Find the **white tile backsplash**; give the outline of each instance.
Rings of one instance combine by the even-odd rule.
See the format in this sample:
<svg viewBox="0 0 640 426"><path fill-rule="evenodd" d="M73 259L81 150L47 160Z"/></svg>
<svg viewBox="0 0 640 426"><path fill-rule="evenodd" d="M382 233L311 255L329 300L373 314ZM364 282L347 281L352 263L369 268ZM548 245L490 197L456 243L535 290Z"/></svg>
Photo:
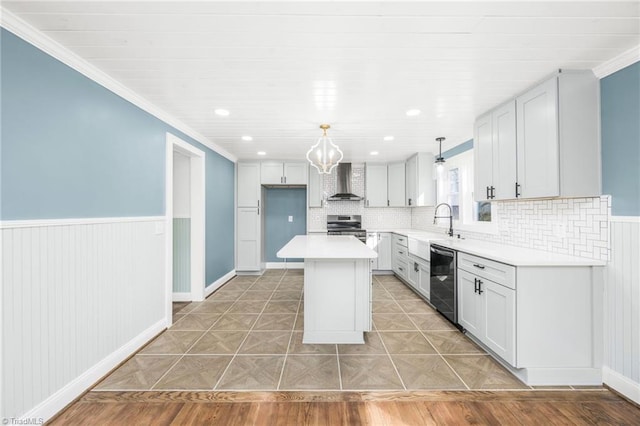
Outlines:
<svg viewBox="0 0 640 426"><path fill-rule="evenodd" d="M558 199L493 202L493 215L497 223L498 234L455 230L465 238L476 239L565 254L602 260L609 260L609 221L611 206L609 196L588 198ZM433 225L434 207L425 207L412 209L412 228L431 231L442 232L443 228Z"/></svg>

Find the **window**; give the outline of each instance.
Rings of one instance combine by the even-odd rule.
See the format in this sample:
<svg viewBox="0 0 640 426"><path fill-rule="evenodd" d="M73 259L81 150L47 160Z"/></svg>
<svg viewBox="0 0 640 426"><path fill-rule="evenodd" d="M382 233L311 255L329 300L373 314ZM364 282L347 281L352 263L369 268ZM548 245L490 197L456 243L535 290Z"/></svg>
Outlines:
<svg viewBox="0 0 640 426"><path fill-rule="evenodd" d="M470 150L447 159L441 169L437 170L437 203L445 202L452 206L454 228L493 233L497 232L495 224L492 220L492 210L495 206L488 202L477 202L473 201L474 165L473 151ZM442 221L441 226L449 226Z"/></svg>

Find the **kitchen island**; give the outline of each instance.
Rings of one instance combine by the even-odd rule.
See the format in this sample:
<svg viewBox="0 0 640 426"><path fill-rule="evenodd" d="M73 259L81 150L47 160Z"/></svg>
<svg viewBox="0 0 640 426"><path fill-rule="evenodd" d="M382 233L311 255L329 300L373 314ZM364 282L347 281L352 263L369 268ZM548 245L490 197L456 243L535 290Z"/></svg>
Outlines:
<svg viewBox="0 0 640 426"><path fill-rule="evenodd" d="M370 259L377 257L377 253L352 236L298 235L287 243L276 255L280 258L304 258L304 326L303 343L317 344L364 343L364 332L371 330L371 301L372 297Z"/></svg>

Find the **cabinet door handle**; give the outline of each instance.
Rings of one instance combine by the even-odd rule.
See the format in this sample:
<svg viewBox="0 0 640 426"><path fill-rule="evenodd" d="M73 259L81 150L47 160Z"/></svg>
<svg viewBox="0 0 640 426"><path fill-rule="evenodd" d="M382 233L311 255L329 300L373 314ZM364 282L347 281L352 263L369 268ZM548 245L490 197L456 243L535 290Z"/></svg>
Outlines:
<svg viewBox="0 0 640 426"><path fill-rule="evenodd" d="M489 187L492 189L490 189L491 193L491 199L494 199L495 197L495 195L494 190L495 192L495 187L493 186Z"/></svg>
<svg viewBox="0 0 640 426"><path fill-rule="evenodd" d="M477 293L478 291L478 279L476 278L474 278L474 293Z"/></svg>
<svg viewBox="0 0 640 426"><path fill-rule="evenodd" d="M408 204L410 207L412 203L412 199L410 197L408 200Z"/></svg>
<svg viewBox="0 0 640 426"><path fill-rule="evenodd" d="M288 177L284 176L284 182L286 185L287 178Z"/></svg>
<svg viewBox="0 0 640 426"><path fill-rule="evenodd" d="M397 252L400 254L404 254L404 252L402 251Z"/></svg>
<svg viewBox="0 0 640 426"><path fill-rule="evenodd" d="M483 282L480 280L478 280L478 293L480 296L483 292L482 288L481 287L481 286Z"/></svg>
<svg viewBox="0 0 640 426"><path fill-rule="evenodd" d="M490 199L490 188L488 185L486 188L486 199Z"/></svg>
<svg viewBox="0 0 640 426"><path fill-rule="evenodd" d="M391 201L387 200L387 206L390 206L390 202Z"/></svg>
<svg viewBox="0 0 640 426"><path fill-rule="evenodd" d="M419 266L418 264L414 262L414 272L419 272Z"/></svg>
<svg viewBox="0 0 640 426"><path fill-rule="evenodd" d="M401 267L399 267L397 268L401 271L403 271L405 270Z"/></svg>
<svg viewBox="0 0 640 426"><path fill-rule="evenodd" d="M477 264L473 264L474 267L481 269L485 269L485 266Z"/></svg>
<svg viewBox="0 0 640 426"><path fill-rule="evenodd" d="M520 195L521 197L521 193L519 192L521 185L516 182L515 185L515 196L517 199Z"/></svg>
<svg viewBox="0 0 640 426"><path fill-rule="evenodd" d="M257 200L257 215L260 215L260 200Z"/></svg>
<svg viewBox="0 0 640 426"><path fill-rule="evenodd" d="M368 199L367 198L366 205L369 206L370 204L370 203Z"/></svg>

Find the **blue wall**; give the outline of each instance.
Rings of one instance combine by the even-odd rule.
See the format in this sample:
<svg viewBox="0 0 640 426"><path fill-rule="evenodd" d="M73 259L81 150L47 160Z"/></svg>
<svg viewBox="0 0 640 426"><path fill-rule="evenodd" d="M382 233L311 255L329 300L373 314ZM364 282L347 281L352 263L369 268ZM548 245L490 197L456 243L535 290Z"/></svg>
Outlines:
<svg viewBox="0 0 640 426"><path fill-rule="evenodd" d="M442 153L442 157L446 159L450 158L454 156L470 150L473 149L473 139L471 139L450 149ZM437 154L436 152L436 156L437 158Z"/></svg>
<svg viewBox="0 0 640 426"><path fill-rule="evenodd" d="M290 188L267 188L265 192L265 209L264 213L265 229L265 258L267 262L282 262L283 259L277 258L276 253L288 242L296 235L302 235L306 234L306 189ZM288 215L293 216L294 222L288 222ZM287 261L302 261L302 259L287 259Z"/></svg>
<svg viewBox="0 0 640 426"><path fill-rule="evenodd" d="M0 35L1 59L1 78L0 189L1 193L0 218L6 220L149 216L164 216L165 132L170 132L206 152L206 227L207 231L206 278L209 284L234 268L234 183L234 163L228 160L2 28Z"/></svg>
<svg viewBox="0 0 640 426"><path fill-rule="evenodd" d="M602 143L602 177L603 193L612 195L612 216L640 216L640 61L601 80L601 121Z"/></svg>

